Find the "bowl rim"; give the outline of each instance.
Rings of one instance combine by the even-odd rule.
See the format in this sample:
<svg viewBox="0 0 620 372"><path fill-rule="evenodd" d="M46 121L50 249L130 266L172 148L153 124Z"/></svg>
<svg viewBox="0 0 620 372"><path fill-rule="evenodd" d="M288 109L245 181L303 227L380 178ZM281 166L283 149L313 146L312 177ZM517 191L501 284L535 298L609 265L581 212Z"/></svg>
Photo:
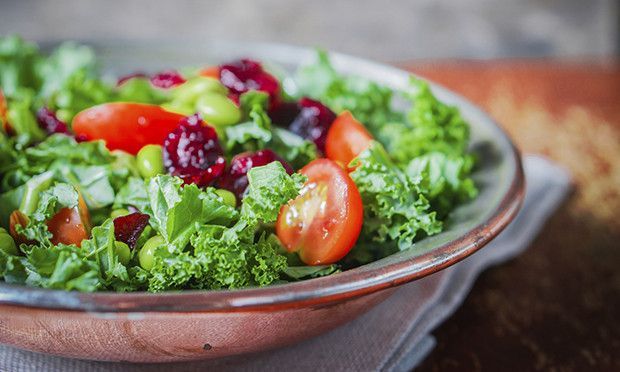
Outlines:
<svg viewBox="0 0 620 372"><path fill-rule="evenodd" d="M188 290L162 293L132 292L127 293L105 292L84 293L31 287L0 282L0 305L21 306L46 309L110 313L121 312L225 312L280 310L299 307L320 306L365 295L412 281L439 271L460 261L479 250L499 234L516 216L522 204L525 190L525 179L519 151L505 131L491 118L475 105L460 95L429 80L420 78L430 83L431 89L451 98L461 109L466 108L484 117L488 125L508 146L507 154L513 169L509 186L495 210L484 221L457 238L412 257L366 270L351 269L331 276L263 287L231 290ZM410 72L393 67L338 53L329 53L339 59L359 63L397 73L418 76ZM287 49L307 52L307 48L267 43L250 43L269 50Z"/></svg>

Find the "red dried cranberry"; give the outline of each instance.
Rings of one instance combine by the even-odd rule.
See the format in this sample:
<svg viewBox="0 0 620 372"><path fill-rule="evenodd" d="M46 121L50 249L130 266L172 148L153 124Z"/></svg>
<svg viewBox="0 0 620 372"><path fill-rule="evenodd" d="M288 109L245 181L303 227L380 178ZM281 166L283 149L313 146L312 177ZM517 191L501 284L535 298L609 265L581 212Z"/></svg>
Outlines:
<svg viewBox="0 0 620 372"><path fill-rule="evenodd" d="M269 94L272 102L277 101L279 92L279 84L276 78L265 71L260 63L249 59L243 59L227 64L220 65L220 80L224 86L228 88L230 92L230 97L238 102L239 95L250 90L258 90L263 91Z"/></svg>
<svg viewBox="0 0 620 372"><path fill-rule="evenodd" d="M284 167L288 174L292 174L293 170L291 166L274 152L268 149L264 149L256 152L247 152L241 153L233 157L231 161L230 167L226 173L219 182L219 186L232 192L241 200L248 186L248 182L247 173L251 168L268 164L274 161L279 161Z"/></svg>
<svg viewBox="0 0 620 372"><path fill-rule="evenodd" d="M39 109L36 116L39 126L44 129L47 133L51 134L58 133L67 134L69 133L67 125L56 117L55 113L46 107L41 107L43 108Z"/></svg>
<svg viewBox="0 0 620 372"><path fill-rule="evenodd" d="M301 110L297 102L280 102L272 107L269 111L268 114L273 124L283 127L288 127L295 119L299 114Z"/></svg>
<svg viewBox="0 0 620 372"><path fill-rule="evenodd" d="M83 142L87 142L89 139L87 135L83 134L77 134L75 137L76 142L80 143Z"/></svg>
<svg viewBox="0 0 620 372"><path fill-rule="evenodd" d="M142 213L132 213L127 215L118 217L113 220L115 239L122 242L126 243L130 248L134 247L138 239L147 225L149 220L149 216Z"/></svg>
<svg viewBox="0 0 620 372"><path fill-rule="evenodd" d="M136 72L126 75L123 76L119 78L118 77L117 84L115 85L119 86L126 82L127 81L134 78L148 78L148 75L142 72Z"/></svg>
<svg viewBox="0 0 620 372"><path fill-rule="evenodd" d="M325 144L327 133L336 116L331 110L320 102L306 97L304 97L297 103L299 112L288 124L289 130L306 139L313 141L317 146L319 150L324 152ZM277 123L280 125L286 125L287 123Z"/></svg>
<svg viewBox="0 0 620 372"><path fill-rule="evenodd" d="M174 70L166 70L168 71L163 71L159 73L152 75L150 79L151 84L156 87L166 89L182 84L186 81L181 74Z"/></svg>
<svg viewBox="0 0 620 372"><path fill-rule="evenodd" d="M226 164L215 130L210 126L206 125L197 114L183 119L177 128L170 133L164 142L163 149L164 166L169 173L183 179L185 183L194 183L200 186L206 186L211 184L224 172Z"/></svg>

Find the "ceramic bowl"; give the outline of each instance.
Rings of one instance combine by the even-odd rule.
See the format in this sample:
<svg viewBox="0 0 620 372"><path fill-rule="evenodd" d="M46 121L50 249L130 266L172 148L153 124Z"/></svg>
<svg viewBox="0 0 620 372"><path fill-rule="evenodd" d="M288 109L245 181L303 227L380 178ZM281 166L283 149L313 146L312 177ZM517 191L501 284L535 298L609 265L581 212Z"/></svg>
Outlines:
<svg viewBox="0 0 620 372"><path fill-rule="evenodd" d="M489 242L515 217L523 198L524 180L519 154L507 136L486 114L464 99L440 86L432 84L433 91L443 101L457 106L471 125L472 149L481 159L473 177L480 189L479 197L453 211L444 233L422 240L411 248L367 265L327 277L269 287L219 291L186 291L170 293L79 293L17 286L0 283L0 342L28 350L84 359L141 362L160 362L214 358L275 348L317 335L353 319L389 296L395 287L443 269L472 254ZM314 50L270 44L202 43L169 45L108 43L94 45L106 72L117 75L139 70L146 71L174 67L211 64L242 57L251 57L288 71L312 60L315 55ZM331 54L334 65L341 72L365 77L396 89L407 88L410 73L391 67L339 54Z"/></svg>

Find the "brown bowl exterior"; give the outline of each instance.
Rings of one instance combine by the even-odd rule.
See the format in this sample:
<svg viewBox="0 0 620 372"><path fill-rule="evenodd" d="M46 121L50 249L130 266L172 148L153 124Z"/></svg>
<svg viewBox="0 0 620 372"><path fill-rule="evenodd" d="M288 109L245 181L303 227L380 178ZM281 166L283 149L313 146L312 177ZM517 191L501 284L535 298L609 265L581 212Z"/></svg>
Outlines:
<svg viewBox="0 0 620 372"><path fill-rule="evenodd" d="M5 305L0 305L0 343L11 345L23 349L73 358L105 361L150 362L166 362L208 359L261 351L286 346L323 333L357 317L388 297L395 288L364 296L328 304L309 307L256 311L222 312L157 312L135 313L94 313L33 308Z"/></svg>

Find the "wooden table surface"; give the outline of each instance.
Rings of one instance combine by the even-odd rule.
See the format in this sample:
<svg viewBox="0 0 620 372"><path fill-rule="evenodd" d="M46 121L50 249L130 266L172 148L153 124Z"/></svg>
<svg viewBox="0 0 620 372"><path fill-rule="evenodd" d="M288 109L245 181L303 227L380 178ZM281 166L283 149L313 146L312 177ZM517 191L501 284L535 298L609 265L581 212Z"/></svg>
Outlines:
<svg viewBox="0 0 620 372"><path fill-rule="evenodd" d="M480 105L503 125L524 153L545 154L570 170L574 178L575 190L568 201L548 222L542 233L525 253L512 261L484 272L461 308L435 332L437 346L420 368L421 371L468 370L620 371L620 64L611 62L584 63L549 61L495 61L491 62L408 63L404 67L454 90Z"/></svg>

